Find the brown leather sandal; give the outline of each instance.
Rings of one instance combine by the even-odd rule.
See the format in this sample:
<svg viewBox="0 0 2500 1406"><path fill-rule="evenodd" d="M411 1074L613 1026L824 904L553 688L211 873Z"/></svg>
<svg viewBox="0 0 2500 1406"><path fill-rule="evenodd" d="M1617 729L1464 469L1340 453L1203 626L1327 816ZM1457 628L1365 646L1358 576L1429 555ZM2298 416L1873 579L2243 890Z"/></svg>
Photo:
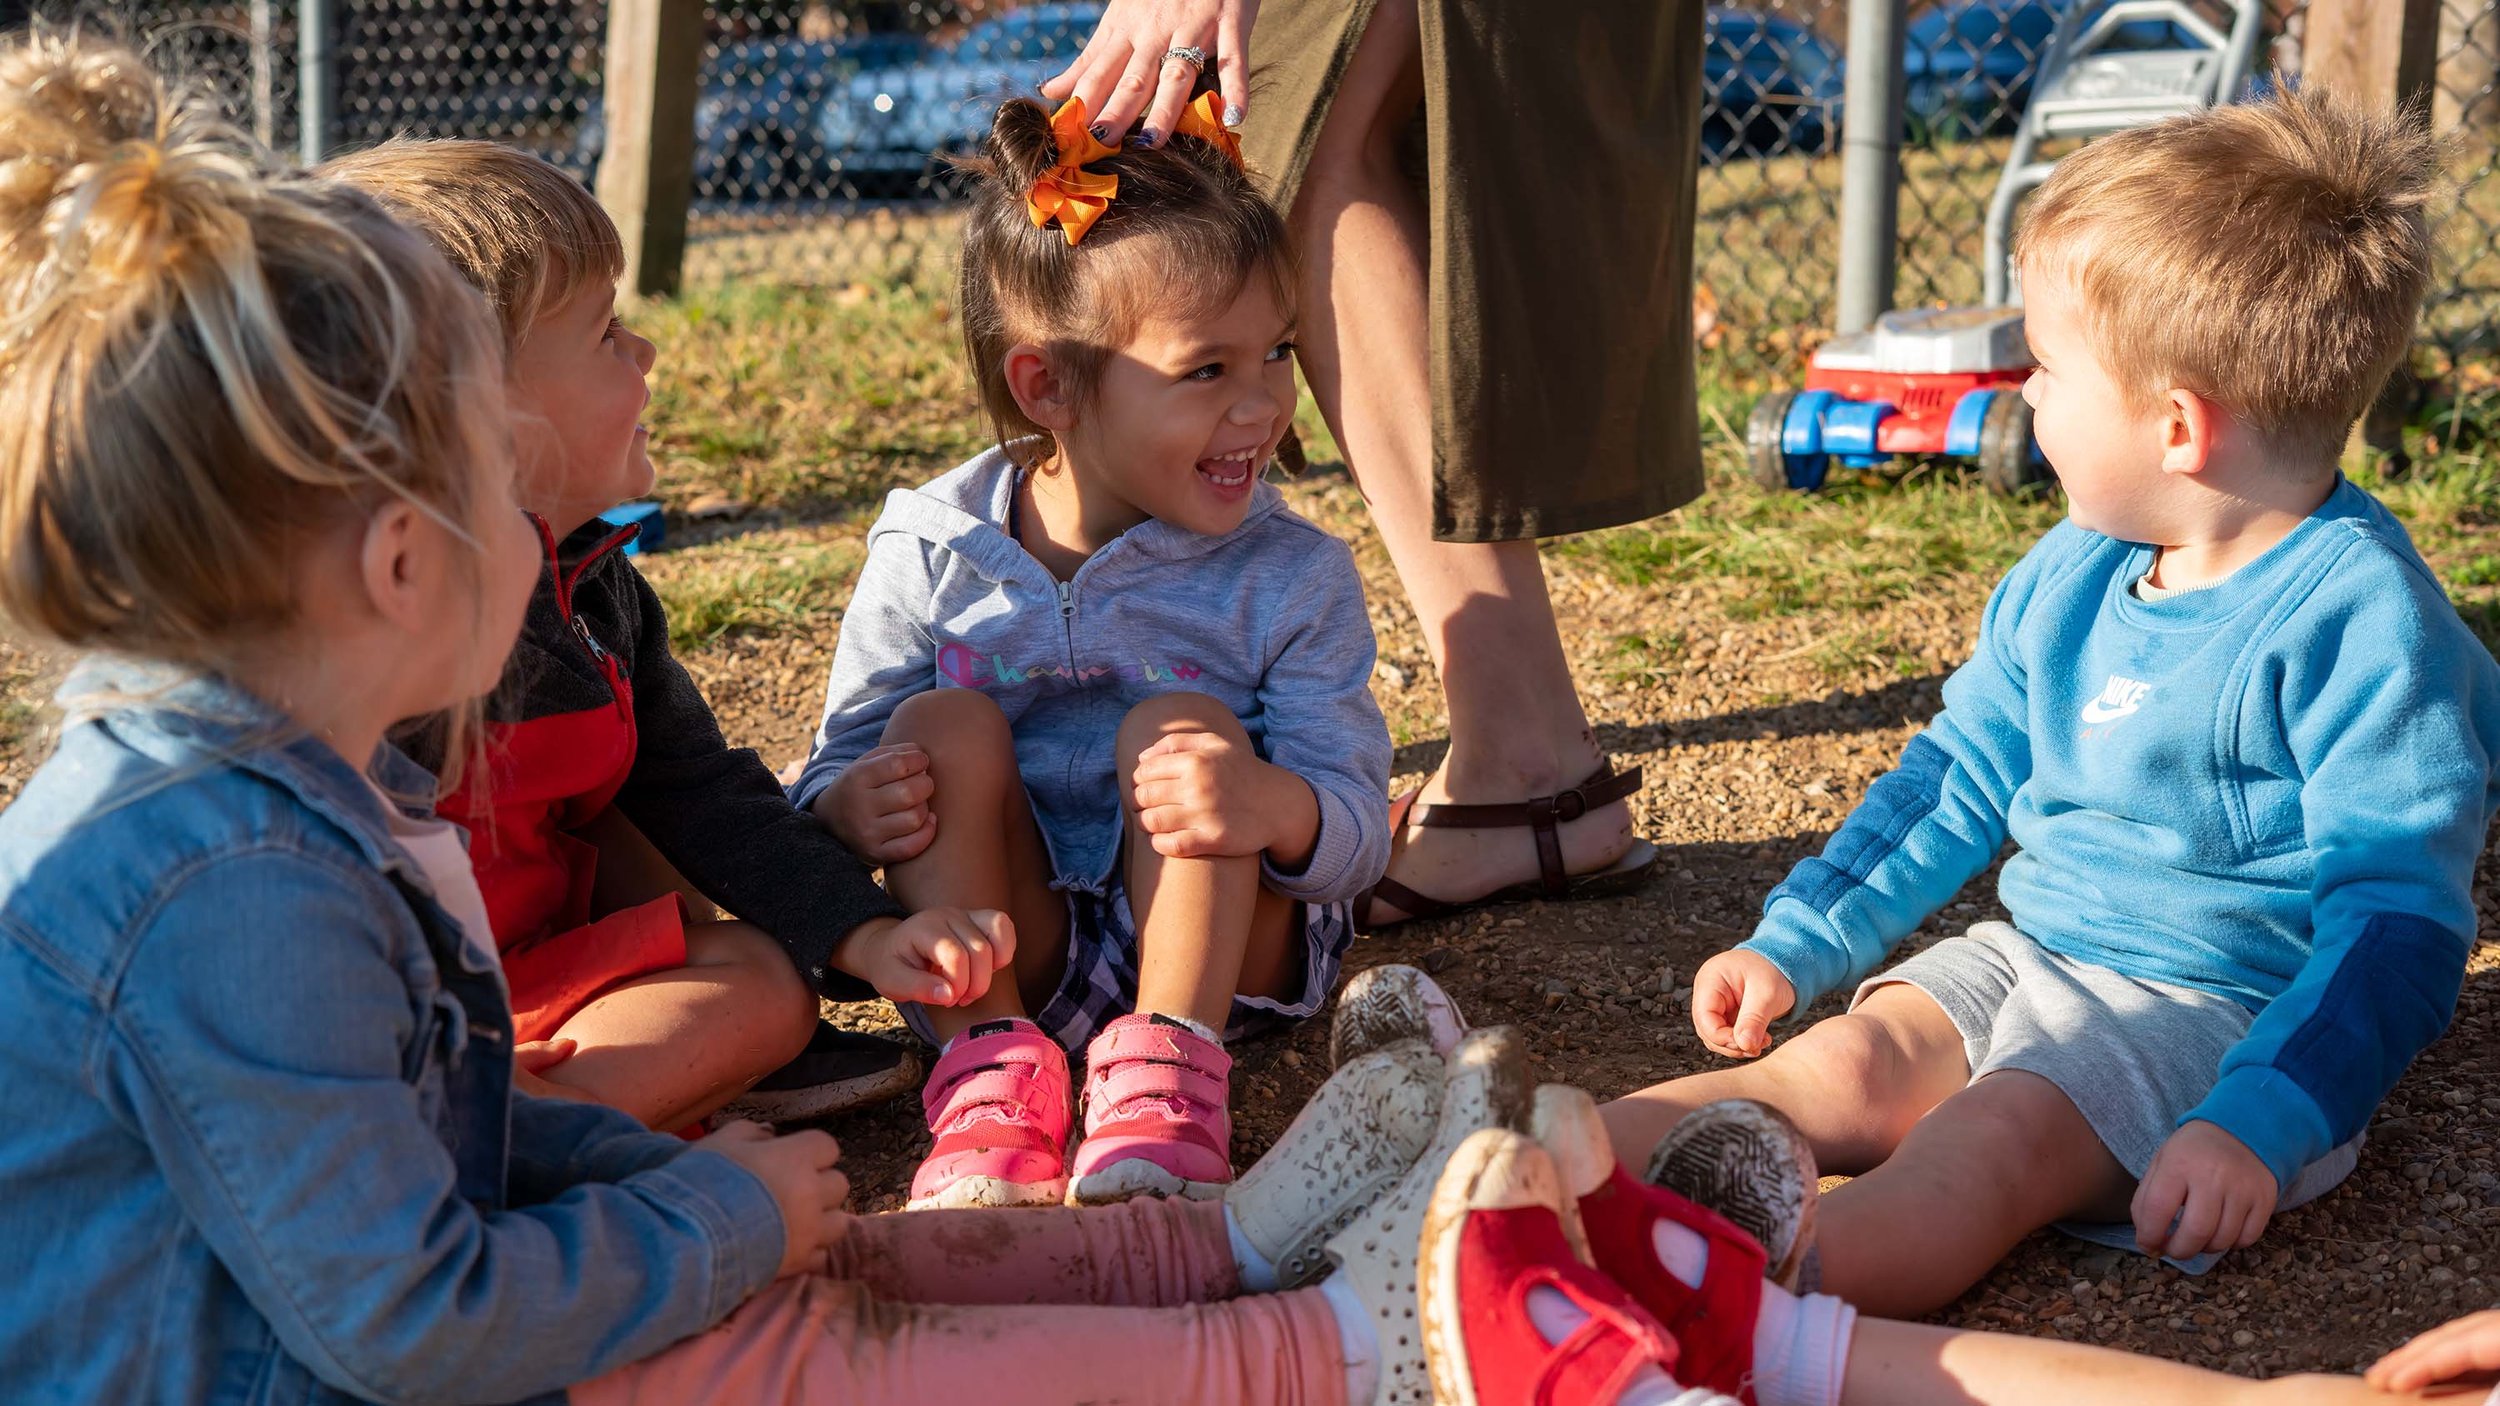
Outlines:
<svg viewBox="0 0 2500 1406"><path fill-rule="evenodd" d="M1632 891L1646 882L1659 861L1656 845L1638 838L1621 858L1604 870L1574 876L1566 872L1558 827L1597 808L1637 793L1643 784L1641 768L1616 773L1610 760L1572 789L1518 803L1417 805L1420 787L1394 799L1391 806L1392 862L1402 849L1409 827L1486 829L1532 828L1541 878L1535 882L1514 884L1470 900L1453 902L1429 897L1385 876L1355 900L1355 929L1366 933L1397 924L1370 923L1369 913L1375 897L1406 913L1398 922L1445 917L1496 906L1532 900L1567 901L1616 895Z"/></svg>

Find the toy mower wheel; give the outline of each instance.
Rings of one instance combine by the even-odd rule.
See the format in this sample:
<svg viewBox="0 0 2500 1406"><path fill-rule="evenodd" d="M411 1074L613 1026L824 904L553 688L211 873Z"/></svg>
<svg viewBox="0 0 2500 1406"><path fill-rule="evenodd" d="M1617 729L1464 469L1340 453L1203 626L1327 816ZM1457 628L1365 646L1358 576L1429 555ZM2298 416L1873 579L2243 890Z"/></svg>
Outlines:
<svg viewBox="0 0 2500 1406"><path fill-rule="evenodd" d="M1782 438L1788 410L1795 400L1795 392L1781 391L1767 395L1756 403L1747 421L1746 442L1751 475L1759 486L1768 491L1785 491L1789 488Z"/></svg>
<svg viewBox="0 0 2500 1406"><path fill-rule="evenodd" d="M1978 462L1982 479L1992 490L2008 496L2026 496L2046 490L2055 483L2054 475L2033 449L2033 409L2019 392L2007 391L1995 394L1987 408L1981 428Z"/></svg>
<svg viewBox="0 0 2500 1406"><path fill-rule="evenodd" d="M1745 437L1751 478L1762 488L1771 492L1802 491L1811 492L1820 487L1829 462L1823 454L1790 455L1783 449L1786 424L1799 397L1796 391L1779 391L1758 400L1748 418Z"/></svg>

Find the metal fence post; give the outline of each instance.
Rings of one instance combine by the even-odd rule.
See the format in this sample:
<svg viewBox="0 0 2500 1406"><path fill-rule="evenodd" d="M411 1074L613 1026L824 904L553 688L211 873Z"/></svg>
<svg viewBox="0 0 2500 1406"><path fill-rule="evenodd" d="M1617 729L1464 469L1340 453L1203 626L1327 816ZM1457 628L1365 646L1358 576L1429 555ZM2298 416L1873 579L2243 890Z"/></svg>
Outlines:
<svg viewBox="0 0 2500 1406"><path fill-rule="evenodd" d="M1899 97L1903 82L1903 0L1850 0L1843 136L1843 169L1836 330L1842 333L1862 331L1893 304L1903 112Z"/></svg>
<svg viewBox="0 0 2500 1406"><path fill-rule="evenodd" d="M638 296L660 296L676 291L682 266L693 176L694 120L706 7L702 0L609 0L604 91L604 144L596 180L597 195L618 227L627 259L621 287Z"/></svg>
<svg viewBox="0 0 2500 1406"><path fill-rule="evenodd" d="M332 108L335 92L332 69L335 52L332 0L300 0L298 16L298 74L299 152L306 167L317 164L328 156L333 132Z"/></svg>

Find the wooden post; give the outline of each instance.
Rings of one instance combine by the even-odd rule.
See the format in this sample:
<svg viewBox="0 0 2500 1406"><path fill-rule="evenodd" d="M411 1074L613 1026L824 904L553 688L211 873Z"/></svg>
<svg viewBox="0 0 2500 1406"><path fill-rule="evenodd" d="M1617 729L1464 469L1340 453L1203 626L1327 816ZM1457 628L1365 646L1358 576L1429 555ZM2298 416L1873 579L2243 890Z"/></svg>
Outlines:
<svg viewBox="0 0 2500 1406"><path fill-rule="evenodd" d="M2375 110L2394 110L2408 103L2420 103L2425 114L2435 74L2440 0L2312 0L2305 18L2301 63L2303 83L2323 86Z"/></svg>
<svg viewBox="0 0 2500 1406"><path fill-rule="evenodd" d="M621 290L637 296L664 296L677 290L684 252L693 173L694 116L706 7L702 0L609 0L603 101L605 134L595 189L622 236L626 265Z"/></svg>
<svg viewBox="0 0 2500 1406"><path fill-rule="evenodd" d="M2311 0L2301 39L2301 81L2355 100L2371 110L2400 112L2417 122L2428 123L2437 66L2437 45L2442 0ZM2423 391L2409 364L2400 363L2353 433L2346 458L2379 459L2384 476L2400 477L2410 468L2401 433Z"/></svg>

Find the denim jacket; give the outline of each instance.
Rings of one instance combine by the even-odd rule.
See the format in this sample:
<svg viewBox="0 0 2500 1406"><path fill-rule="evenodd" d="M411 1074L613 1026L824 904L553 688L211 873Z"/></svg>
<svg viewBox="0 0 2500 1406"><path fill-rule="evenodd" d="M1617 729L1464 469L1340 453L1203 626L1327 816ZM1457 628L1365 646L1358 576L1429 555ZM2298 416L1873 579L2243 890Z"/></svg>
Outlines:
<svg viewBox="0 0 2500 1406"><path fill-rule="evenodd" d="M733 1163L600 1107L517 1095L511 1085L511 1015L501 975L436 904L416 863L388 837L381 800L353 767L230 685L97 661L75 674L63 699L97 699L0 819L0 1276L0 1392L15 1400L102 1402L503 1402L543 1398L707 1328L771 1278L783 1251L779 1212L760 1181ZM432 779L385 746L373 776L395 795L430 794Z"/></svg>

